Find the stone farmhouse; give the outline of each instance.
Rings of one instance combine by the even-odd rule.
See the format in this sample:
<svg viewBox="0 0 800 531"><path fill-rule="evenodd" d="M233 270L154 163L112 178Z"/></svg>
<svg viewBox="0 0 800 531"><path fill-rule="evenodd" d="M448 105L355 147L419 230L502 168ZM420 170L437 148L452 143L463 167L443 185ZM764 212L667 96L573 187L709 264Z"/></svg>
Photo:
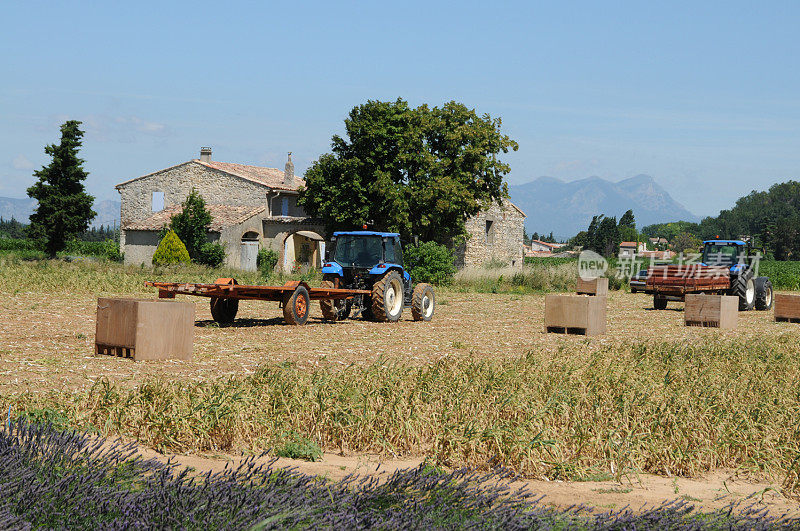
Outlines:
<svg viewBox="0 0 800 531"><path fill-rule="evenodd" d="M298 190L306 183L295 175L290 153L283 171L279 169L213 161L211 149L203 147L198 158L123 182L115 187L121 196L121 229L120 242L125 264L150 264L159 241L160 231L181 208L181 204L194 188L203 197L213 220L210 228L209 241L222 243L226 250L226 265L245 270L255 270L258 249L274 249L279 254L278 269L287 272L297 268L319 268L324 260L326 235L321 220L310 218L297 203ZM466 223L470 237L456 251L458 267L475 266L493 259L518 267L522 267L523 253L522 249L524 212L505 199L502 204L495 204Z"/></svg>
<svg viewBox="0 0 800 531"><path fill-rule="evenodd" d="M466 222L466 228L469 235L465 243L455 249L457 267L478 267L488 262L494 261L507 264L513 267L521 268L524 260L523 253L524 225L525 213L507 199L503 199L501 203L493 203L486 209Z"/></svg>

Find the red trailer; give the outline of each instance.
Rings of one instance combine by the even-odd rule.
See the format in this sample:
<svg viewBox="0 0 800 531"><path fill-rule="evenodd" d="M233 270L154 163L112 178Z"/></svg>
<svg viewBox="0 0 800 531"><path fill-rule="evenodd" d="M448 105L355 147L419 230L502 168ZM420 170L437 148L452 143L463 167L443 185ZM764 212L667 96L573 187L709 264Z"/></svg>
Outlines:
<svg viewBox="0 0 800 531"><path fill-rule="evenodd" d="M727 294L730 288L730 274L728 268L716 266L708 266L697 264L680 265L656 266L648 268L646 284L646 292L654 295L654 308L663 310L667 305L667 300L683 301L686 294L693 293Z"/></svg>
<svg viewBox="0 0 800 531"><path fill-rule="evenodd" d="M372 295L370 290L323 288L314 288L301 281L290 281L282 286L239 285L234 278L219 278L212 284L145 281L145 286L159 288L159 298L174 298L177 294L210 297L210 308L214 320L219 323L230 323L235 319L239 300L255 300L276 301L280 303L283 309L284 319L287 324L302 325L308 321L310 300L337 300L348 299L358 295Z"/></svg>

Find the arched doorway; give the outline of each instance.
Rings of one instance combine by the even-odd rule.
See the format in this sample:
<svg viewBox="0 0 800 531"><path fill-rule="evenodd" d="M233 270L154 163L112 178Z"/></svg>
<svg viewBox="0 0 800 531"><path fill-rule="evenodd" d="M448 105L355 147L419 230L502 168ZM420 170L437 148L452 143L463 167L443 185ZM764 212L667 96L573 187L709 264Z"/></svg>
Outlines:
<svg viewBox="0 0 800 531"><path fill-rule="evenodd" d="M284 242L284 252L283 271L290 272L296 271L305 272L311 269L316 269L321 268L321 262L324 251L324 238L315 232L311 231L297 231L287 236Z"/></svg>
<svg viewBox="0 0 800 531"><path fill-rule="evenodd" d="M255 271L257 268L257 259L259 247L259 234L253 231L248 231L241 237L240 268L247 271Z"/></svg>

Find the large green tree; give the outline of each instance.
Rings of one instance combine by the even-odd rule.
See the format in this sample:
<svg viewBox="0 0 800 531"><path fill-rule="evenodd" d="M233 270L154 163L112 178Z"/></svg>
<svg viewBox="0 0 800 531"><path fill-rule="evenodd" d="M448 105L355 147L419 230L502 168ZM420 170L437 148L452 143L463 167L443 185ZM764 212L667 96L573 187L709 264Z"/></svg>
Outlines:
<svg viewBox="0 0 800 531"><path fill-rule="evenodd" d="M81 121L69 120L61 126L61 140L59 144L52 144L45 147L45 153L53 158L50 164L35 172L34 176L39 180L27 190L29 197L37 200L38 204L30 219L29 235L35 239L42 241L49 256L53 257L65 247L67 240L87 230L89 224L96 214L92 209L94 198L85 192L83 182L89 174L83 168L84 160L77 157L84 132L79 129Z"/></svg>
<svg viewBox="0 0 800 531"><path fill-rule="evenodd" d="M371 224L376 228L400 232L406 239L416 236L423 240L448 244L465 233L465 221L493 201L498 201L508 193L503 177L511 170L497 155L518 149L518 144L500 132L501 120L468 108L461 103L449 102L440 107L420 106L412 109L402 98L394 102L369 101L352 109L345 121L345 135L332 137L332 152L321 156L305 173L306 186L300 193L299 202L310 215L323 219L329 231Z"/></svg>
<svg viewBox="0 0 800 531"><path fill-rule="evenodd" d="M618 250L620 242L620 235L616 217L607 217L601 214L594 216L586 232L585 242L587 248L607 257L613 256Z"/></svg>

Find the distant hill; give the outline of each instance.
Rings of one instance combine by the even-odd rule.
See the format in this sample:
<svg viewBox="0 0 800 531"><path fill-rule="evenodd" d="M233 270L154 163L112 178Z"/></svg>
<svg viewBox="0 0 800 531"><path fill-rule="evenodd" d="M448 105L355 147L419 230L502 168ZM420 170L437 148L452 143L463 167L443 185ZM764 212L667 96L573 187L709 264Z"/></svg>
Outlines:
<svg viewBox="0 0 800 531"><path fill-rule="evenodd" d="M568 182L550 177L541 177L531 182L520 185L509 186L510 199L527 214L525 225L528 232L553 232L557 239L568 238L587 228L593 215L602 214L619 217L628 209L633 209L638 229L649 224L680 220L697 222L699 218L673 199L668 192L647 175L639 175L617 182L613 182L597 177Z"/></svg>
<svg viewBox="0 0 800 531"><path fill-rule="evenodd" d="M13 218L19 221L27 224L29 216L33 213L36 205L36 201L30 198L19 199L15 198L0 197L0 217L7 220ZM104 200L95 203L93 208L97 214L91 225L93 227L119 225L120 219L120 201Z"/></svg>

